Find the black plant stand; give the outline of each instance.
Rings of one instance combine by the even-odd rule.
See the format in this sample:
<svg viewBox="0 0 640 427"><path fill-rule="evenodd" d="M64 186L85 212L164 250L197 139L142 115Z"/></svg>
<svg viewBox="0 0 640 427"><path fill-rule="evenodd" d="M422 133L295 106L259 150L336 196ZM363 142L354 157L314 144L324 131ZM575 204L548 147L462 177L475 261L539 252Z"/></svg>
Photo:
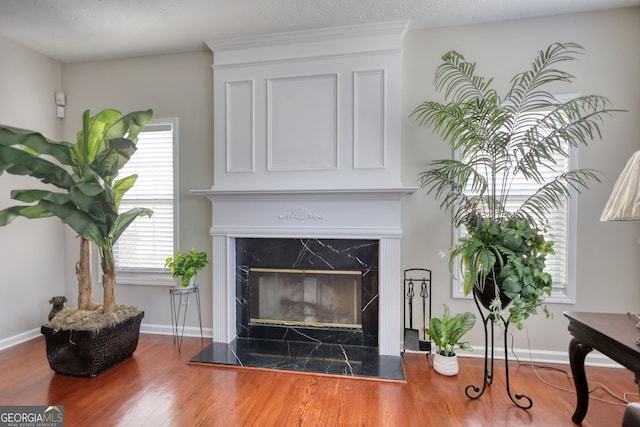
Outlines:
<svg viewBox="0 0 640 427"><path fill-rule="evenodd" d="M184 288L179 286L170 288L171 307L172 327L173 338L174 344L177 344L179 354L181 351L181 347L183 339L188 305L189 301L189 295L194 294L196 298L198 316L201 336L202 342L203 340L199 287L196 283L193 287ZM181 311L182 313L182 325L180 329L180 321ZM183 310L182 305L186 305Z"/></svg>
<svg viewBox="0 0 640 427"><path fill-rule="evenodd" d="M478 309L484 325L485 345L484 370L484 381L481 388L472 384L468 385L465 389L465 395L471 399L478 399L483 395L488 385L492 384L494 369L494 315L490 313L485 314L479 302L475 292L474 293L474 300ZM513 395L510 389L508 355L507 342L509 321L506 320L504 330L504 349L505 353L504 357L506 381L506 388L508 396L515 405L523 409L530 409L533 404L532 400L526 395L517 393ZM488 363L489 359L488 330L489 326L491 330L491 342L490 367Z"/></svg>

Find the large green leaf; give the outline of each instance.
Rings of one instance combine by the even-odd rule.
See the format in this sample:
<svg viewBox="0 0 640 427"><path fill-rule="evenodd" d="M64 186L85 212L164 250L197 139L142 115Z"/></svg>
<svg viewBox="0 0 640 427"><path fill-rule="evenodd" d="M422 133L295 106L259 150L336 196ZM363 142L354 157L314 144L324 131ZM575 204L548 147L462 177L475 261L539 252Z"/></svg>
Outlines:
<svg viewBox="0 0 640 427"><path fill-rule="evenodd" d="M116 220L113 228L112 235L112 242L114 245L121 235L132 222L139 216L144 215L149 217L152 216L153 212L152 210L145 208L134 208L130 210L119 215Z"/></svg>
<svg viewBox="0 0 640 427"><path fill-rule="evenodd" d="M0 159L2 159L2 164L7 172L16 175L27 175L35 177L44 183L52 184L60 188L67 189L74 185L75 181L71 175L62 167L52 162L27 151L11 147L0 145Z"/></svg>
<svg viewBox="0 0 640 427"><path fill-rule="evenodd" d="M41 200L47 200L53 203L61 205L71 202L68 193L60 193L39 189L29 189L27 190L14 190L10 193L12 199L26 203L30 203L37 202Z"/></svg>
<svg viewBox="0 0 640 427"><path fill-rule="evenodd" d="M116 181L113 185L113 189L115 193L116 197L116 209L120 209L119 208L122 198L126 192L134 186L136 181L137 181L138 175L134 174Z"/></svg>
<svg viewBox="0 0 640 427"><path fill-rule="evenodd" d="M130 140L136 142L138 135L142 128L152 120L153 111L151 109L144 111L135 111L124 115L111 125L105 136L109 140L121 137L125 137Z"/></svg>
<svg viewBox="0 0 640 427"><path fill-rule="evenodd" d="M76 149L78 156L84 156L83 161L90 165L97 175L110 184L117 176L118 172L129 160L135 151L138 134L144 125L148 124L152 116L152 110L131 112L119 118L119 112L113 110L105 110L89 120L86 117L89 112L85 112L84 125L83 131L78 133L78 143ZM77 171L80 175L86 171Z"/></svg>
<svg viewBox="0 0 640 427"><path fill-rule="evenodd" d="M70 191L70 198L80 211L84 212L97 222L100 223L105 223L107 213L105 213L102 201L104 200L97 194L92 196L85 193L78 187L73 187Z"/></svg>
<svg viewBox="0 0 640 427"><path fill-rule="evenodd" d="M107 143L104 139L104 135L112 124L120 115L119 111L112 109L106 109L101 111L94 116L90 118L90 111L86 110L83 114L83 129L77 133L77 142L74 147L74 151L79 165L91 164L95 159L99 152L103 151L106 147Z"/></svg>
<svg viewBox="0 0 640 427"><path fill-rule="evenodd" d="M134 142L124 138L116 138L109 141L107 148L98 155L92 165L92 169L104 179L110 183L117 177L118 172L129 160L131 156L135 153L136 147Z"/></svg>
<svg viewBox="0 0 640 427"><path fill-rule="evenodd" d="M0 145L9 146L23 146L33 152L51 156L59 161L62 165L73 165L72 156L73 145L65 141L58 142L48 139L41 134L37 132L6 126L0 126Z"/></svg>
<svg viewBox="0 0 640 427"><path fill-rule="evenodd" d="M24 217L28 219L34 219L51 217L55 215L46 209L39 205L35 205L33 206L15 206L7 208L0 210L0 226L4 226L10 224L16 217L20 216Z"/></svg>
<svg viewBox="0 0 640 427"><path fill-rule="evenodd" d="M57 204L41 199L40 203L44 209L48 210L68 225L81 236L101 247L105 244L105 238L104 231L100 229L96 223L85 213L77 209L73 203L69 203L62 205Z"/></svg>
<svg viewBox="0 0 640 427"><path fill-rule="evenodd" d="M118 172L129 160L135 151L139 132L141 131L142 127L149 123L152 117L152 110L138 111L129 113L121 117L117 120L105 131L104 140L104 148L96 158L93 163L93 167L99 175L110 182L116 178Z"/></svg>

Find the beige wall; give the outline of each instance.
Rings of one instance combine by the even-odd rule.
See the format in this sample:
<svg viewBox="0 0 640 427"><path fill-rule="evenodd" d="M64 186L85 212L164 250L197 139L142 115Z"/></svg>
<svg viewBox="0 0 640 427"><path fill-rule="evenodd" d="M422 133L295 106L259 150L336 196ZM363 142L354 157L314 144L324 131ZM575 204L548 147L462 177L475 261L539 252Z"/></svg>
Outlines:
<svg viewBox="0 0 640 427"><path fill-rule="evenodd" d="M433 88L434 72L443 53L454 48L468 59L478 63L477 71L496 80L497 87L503 94L512 75L526 69L538 51L553 42L578 42L588 51L581 61L571 63L569 70L576 75L576 84L556 88L558 92L603 95L609 97L615 107L630 111L615 116L604 125L603 140L579 151L579 167L593 168L602 172L602 183L592 185L589 191L579 196L578 213L576 295L576 305L550 305L555 317L547 321L542 314L526 322L531 347L538 350L566 351L569 339L564 311L640 311L640 222L600 223L599 217L614 182L626 161L640 146L640 53L636 47L640 37L640 8L627 9L451 28L443 28L409 32L405 40L404 60L403 127L403 177L405 185L416 184L416 175L433 160L451 156L449 148L426 128L421 128L408 116L415 107L427 99L443 99ZM476 311L473 301L451 300L451 286L447 260L439 255L452 244L449 214L440 211L432 195L420 190L404 202L404 218L403 263L405 267L425 266L434 270L434 306L437 313L442 313L441 303L446 303L457 311ZM517 331L514 348L528 348L527 331ZM484 345L479 324L471 335L473 345Z"/></svg>
<svg viewBox="0 0 640 427"><path fill-rule="evenodd" d="M57 219L29 220L19 218L7 227L0 227L0 290L4 307L0 311L0 349L24 338L23 334L36 331L46 319L50 308L48 301L51 296L64 294L65 269L63 254L63 227ZM3 59L0 68L0 123L18 127L38 130L46 136L55 139L61 138L62 123L55 115L54 93L61 88L61 66L54 61L5 39L0 38L0 55ZM19 177L3 174L0 178L0 207L7 207L18 203L10 199L10 190L37 187L38 182L27 177Z"/></svg>
<svg viewBox="0 0 640 427"><path fill-rule="evenodd" d="M155 118L165 118L178 117L178 222L179 250L188 250L194 246L211 254L211 239L209 233L211 222L211 204L205 197L191 195L189 190L210 188L213 181L213 153L212 56L211 52L192 53L143 57L139 58L63 65L63 86L67 96L67 118L64 125L64 136L72 139L81 125L81 114L86 109L97 112L105 108L114 108L124 112L152 108ZM138 286L119 284L116 291L116 301L121 304L135 305L145 310L143 326L152 327L156 325L166 326L171 324L168 287L164 286ZM203 305L202 319L205 327L211 328L211 269L207 268L198 275ZM77 259L77 243L67 235L67 248ZM73 277L68 276L67 294L76 296L77 291ZM101 287L94 287L94 300L102 301ZM189 316L188 323L197 326L197 317ZM191 316L196 313L193 306L188 312Z"/></svg>
<svg viewBox="0 0 640 427"><path fill-rule="evenodd" d="M527 331L515 333L515 348L526 348L528 335L532 349L565 353L569 338L562 312L566 310L603 311L640 311L640 223L600 223L598 218L616 177L631 153L640 148L640 53L636 47L640 36L640 8L627 9L460 27L409 31L405 39L402 118L403 184L415 185L417 175L430 161L451 155L446 145L408 117L413 108L426 99L439 98L432 86L434 71L444 51L455 49L479 64L479 71L495 78L503 90L513 74L526 68L538 50L555 41L573 41L584 45L588 52L582 61L570 65L578 83L560 91L607 95L615 106L629 111L605 123L603 141L580 150L580 166L601 170L603 181L579 197L577 272L577 301L575 305L553 305L554 320L538 316L527 322ZM62 66L62 89L67 93L68 105L62 135L73 140L83 110L89 107L93 111L108 107L123 110L153 108L157 117L179 117L179 153L180 249L195 246L211 251L210 235L211 209L208 200L190 195L188 190L208 188L212 185L212 57L210 52L193 53L66 65ZM420 191L404 200L403 268L418 267L432 268L434 276L434 307L437 314L441 313L441 303L447 303L455 310L476 311L472 301L452 300L447 260L439 255L452 244L449 214L441 212L433 198ZM61 289L49 287L36 303L11 287L18 281L17 270L28 270L28 287L43 281L30 263L16 253L37 248L38 262L45 266L47 283L63 281L61 270L57 266L61 256L55 248L58 226L46 231L47 239L37 232L27 241L22 233L32 232L32 223L28 230L13 228L0 229L0 254L11 257L0 275L5 291L21 303L11 312L22 319L16 324L10 315L0 314L0 340L39 325L49 296ZM33 118L33 127L49 129L55 134L57 122L39 108L52 108L52 93L60 76L60 67L40 56L0 40L0 54L16 58L20 68L8 71L0 67L0 89L5 84L17 100L36 92L42 99L32 95L26 109L18 114L6 103L0 103L0 121L12 114L17 125L31 126L31 110L35 108L39 115ZM118 285L117 302L138 305L146 310L145 325L170 325L168 291L164 287ZM66 293L75 298L75 278L72 267L77 257L77 242L67 230L65 239ZM203 319L206 327L211 327L210 278L203 285ZM470 337L473 345L484 345L480 327L476 326ZM34 58L45 64L41 75L31 69ZM1 197L6 197L6 176L0 182ZM93 296L100 301L100 290L97 286ZM212 277L209 269L202 274L203 278ZM187 324L197 325L192 316ZM30 81L22 83L25 73ZM45 85L36 91L35 85Z"/></svg>

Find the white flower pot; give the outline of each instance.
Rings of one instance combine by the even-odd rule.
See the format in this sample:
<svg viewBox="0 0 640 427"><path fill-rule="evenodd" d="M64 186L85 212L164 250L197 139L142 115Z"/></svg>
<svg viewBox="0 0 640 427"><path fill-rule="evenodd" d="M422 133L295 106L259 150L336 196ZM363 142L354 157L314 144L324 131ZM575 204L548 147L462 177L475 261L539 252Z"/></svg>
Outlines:
<svg viewBox="0 0 640 427"><path fill-rule="evenodd" d="M444 356L438 353L434 353L433 362L433 367L435 371L442 375L448 376L452 376L457 375L459 369L458 360L456 355L452 356Z"/></svg>
<svg viewBox="0 0 640 427"><path fill-rule="evenodd" d="M190 289L194 287L195 285L195 281L196 277L195 275L190 278L188 286L184 287L182 286L182 282L181 277L178 281L177 289Z"/></svg>

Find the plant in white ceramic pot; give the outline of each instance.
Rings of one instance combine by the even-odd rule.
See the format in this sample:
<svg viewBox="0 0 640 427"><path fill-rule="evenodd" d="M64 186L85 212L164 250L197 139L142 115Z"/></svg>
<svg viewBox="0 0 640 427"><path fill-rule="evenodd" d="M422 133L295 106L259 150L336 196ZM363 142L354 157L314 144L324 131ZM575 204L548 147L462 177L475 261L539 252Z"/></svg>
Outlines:
<svg viewBox="0 0 640 427"><path fill-rule="evenodd" d="M445 304L444 306L444 312L441 318L434 318L430 319L426 332L431 338L436 347L436 351L433 361L434 370L443 375L456 375L458 372L458 365L457 356L455 350L458 349L472 351L472 348L468 342L461 341L462 337L474 327L476 320L476 316L470 312L459 313L455 315L451 315L449 307Z"/></svg>
<svg viewBox="0 0 640 427"><path fill-rule="evenodd" d="M179 277L181 278L180 283L183 288L193 287L193 282L198 272L204 268L208 264L208 260L206 252L196 250L193 246L190 251L185 253L179 251L172 257L168 257L165 262L165 267L169 268L174 278Z"/></svg>

